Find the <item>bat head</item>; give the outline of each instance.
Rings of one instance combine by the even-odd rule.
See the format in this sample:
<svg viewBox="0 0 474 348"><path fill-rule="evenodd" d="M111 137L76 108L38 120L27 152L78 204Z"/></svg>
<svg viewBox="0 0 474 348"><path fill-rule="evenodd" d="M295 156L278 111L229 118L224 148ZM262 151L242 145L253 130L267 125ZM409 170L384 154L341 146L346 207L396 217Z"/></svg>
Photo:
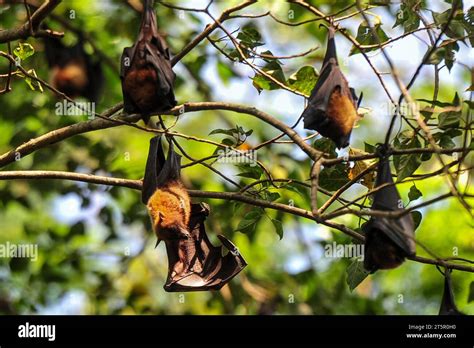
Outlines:
<svg viewBox="0 0 474 348"><path fill-rule="evenodd" d="M166 186L171 182L180 180L181 160L181 156L174 151L172 141L169 142L168 158L165 158L161 142L161 135L153 137L150 141L150 144L143 183L142 192L142 203L147 204L150 198L158 188Z"/></svg>

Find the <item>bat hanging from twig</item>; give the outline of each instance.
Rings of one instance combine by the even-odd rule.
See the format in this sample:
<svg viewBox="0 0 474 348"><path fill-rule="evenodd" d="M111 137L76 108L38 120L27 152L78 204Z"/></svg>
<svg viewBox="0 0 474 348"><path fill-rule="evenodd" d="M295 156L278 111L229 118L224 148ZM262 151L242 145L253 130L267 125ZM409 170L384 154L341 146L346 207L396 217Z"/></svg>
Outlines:
<svg viewBox="0 0 474 348"><path fill-rule="evenodd" d="M439 312L439 315L466 315L460 311L459 311L455 303L453 289L452 290L451 270L445 268L444 274L445 278L443 295Z"/></svg>
<svg viewBox="0 0 474 348"><path fill-rule="evenodd" d="M45 52L51 76L51 85L71 98L83 97L88 99L93 102L97 102L103 89L104 77L100 61L94 59L84 51L84 41L79 33L78 41L74 46L70 47L65 46L59 38L47 37L44 38Z"/></svg>
<svg viewBox="0 0 474 348"><path fill-rule="evenodd" d="M366 237L365 245L364 266L369 272L374 272L379 269L390 269L398 267L403 262L406 256L415 256L414 228L414 223L410 214L395 218L385 217L373 217L362 227ZM387 185L377 191L374 196L372 207L373 210L389 211L400 211L403 207L399 194L394 184L389 163L388 148L384 145L380 145L377 150L380 154L375 189L383 185Z"/></svg>
<svg viewBox="0 0 474 348"><path fill-rule="evenodd" d="M340 69L337 58L334 35L335 29L331 25L329 28L327 49L320 75L316 84L310 96L307 106L302 115L304 120L304 128L318 131L321 135L329 138L335 142L338 148L342 148L348 145L351 132L354 125L358 118L357 109L357 98L353 89L349 87L348 83Z"/></svg>
<svg viewBox="0 0 474 348"><path fill-rule="evenodd" d="M149 120L150 114L170 109L177 104L174 94L173 87L175 76L171 66L169 50L163 38L158 34L157 23L152 0L145 0L141 24L137 40L133 46L124 48L121 60L121 67L120 76L122 83L122 87L124 103L124 111L129 114L136 113L140 113L146 125Z"/></svg>
<svg viewBox="0 0 474 348"><path fill-rule="evenodd" d="M164 289L169 292L182 291L215 290L219 289L228 282L247 265L235 245L223 236L219 235L219 239L229 251L224 257L222 247L216 247L211 244L206 233L204 222L209 213L209 207L205 204L192 204L187 191L180 179L180 156L174 152L172 142L170 142L168 155L166 159L161 144L161 136L157 136L151 139L142 190L142 202L147 205L154 230L158 238L157 246L161 240L165 241L168 258L168 276Z"/></svg>

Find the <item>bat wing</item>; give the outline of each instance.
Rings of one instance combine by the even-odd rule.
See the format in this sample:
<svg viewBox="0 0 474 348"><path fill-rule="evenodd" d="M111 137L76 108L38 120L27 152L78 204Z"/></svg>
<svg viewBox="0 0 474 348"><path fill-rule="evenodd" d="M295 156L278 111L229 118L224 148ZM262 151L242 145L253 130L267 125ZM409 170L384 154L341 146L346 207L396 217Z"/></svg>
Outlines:
<svg viewBox="0 0 474 348"><path fill-rule="evenodd" d="M382 217L372 217L370 227L378 229L384 233L399 247L408 255L412 257L415 253L414 230L414 223L410 213L398 218L394 219ZM372 209L377 210L396 211L401 209L400 205L401 199L393 181L388 158L384 156L379 163L376 184L376 188L389 183L389 185L375 192Z"/></svg>
<svg viewBox="0 0 474 348"><path fill-rule="evenodd" d="M160 173L166 162L164 154L161 143L161 136L156 136L151 139L149 149L145 170L142 189L142 203L147 204L149 199L153 194L156 190L158 186L158 173Z"/></svg>
<svg viewBox="0 0 474 348"><path fill-rule="evenodd" d="M126 114L140 113L140 111L133 101L129 94L124 87L124 79L131 66L134 55L136 50L136 45L124 48L121 58L120 73L120 78L122 82L122 89L124 106L124 110Z"/></svg>
<svg viewBox="0 0 474 348"><path fill-rule="evenodd" d="M466 315L459 311L455 303L450 273L450 270L445 270L445 275L444 290L441 304L439 312L439 315Z"/></svg>
<svg viewBox="0 0 474 348"><path fill-rule="evenodd" d="M157 188L165 185L171 181L180 179L181 160L181 156L176 153L172 141L169 142L169 149L167 159L165 157L161 141L161 134L152 138L150 141L149 151L146 164L142 190L142 202L146 204Z"/></svg>
<svg viewBox="0 0 474 348"><path fill-rule="evenodd" d="M192 204L191 217L189 224L190 237L185 239L166 241L166 247L168 256L169 266L168 278L164 288L167 292L172 292L218 290L228 282L244 268L247 264L234 245L227 239L223 236L218 236L224 247L229 250L225 256L221 255L223 250L222 246L216 247L211 244L206 232L204 222L209 213L209 209L207 205L203 204Z"/></svg>
<svg viewBox="0 0 474 348"><path fill-rule="evenodd" d="M307 106L302 115L304 120L304 128L318 131L320 134L333 140L339 148L347 146L353 125L357 116L355 95L354 91L350 88L346 79L338 65L334 37L334 28L329 28L328 46L319 78L312 92ZM334 92L337 92L337 99L332 99L335 98ZM337 103L337 105L331 105L332 102Z"/></svg>
<svg viewBox="0 0 474 348"><path fill-rule="evenodd" d="M154 68L157 74L158 78L159 89L160 95L168 97L169 106L167 108L174 107L176 103L173 90L173 86L175 78L175 74L172 69L170 61L164 53L165 51L160 51L156 46L152 46L149 42L146 45L149 55L147 55L147 60ZM166 47L166 52L168 50Z"/></svg>

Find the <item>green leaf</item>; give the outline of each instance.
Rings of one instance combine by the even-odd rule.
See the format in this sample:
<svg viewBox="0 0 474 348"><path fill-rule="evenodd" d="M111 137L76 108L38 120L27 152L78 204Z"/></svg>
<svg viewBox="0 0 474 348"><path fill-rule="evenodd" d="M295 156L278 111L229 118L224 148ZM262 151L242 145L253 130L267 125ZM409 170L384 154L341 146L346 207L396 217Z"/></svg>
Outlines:
<svg viewBox="0 0 474 348"><path fill-rule="evenodd" d="M363 262L357 259L354 259L350 265L346 268L347 277L346 281L348 285L351 292L371 273L367 271L366 271L364 267L363 266Z"/></svg>
<svg viewBox="0 0 474 348"><path fill-rule="evenodd" d="M422 217L422 213L418 211L412 211L411 214L412 218L414 222L414 230L416 230L419 226L421 223Z"/></svg>
<svg viewBox="0 0 474 348"><path fill-rule="evenodd" d="M296 90L308 96L310 95L316 84L318 77L316 70L311 66L305 66L300 68L297 72L290 76L288 80L288 86L295 90Z"/></svg>
<svg viewBox="0 0 474 348"><path fill-rule="evenodd" d="M258 180L261 176L263 173L263 171L259 165L252 166L248 164L239 164L238 166L241 171L242 169L242 172L237 174L237 176L255 179Z"/></svg>
<svg viewBox="0 0 474 348"><path fill-rule="evenodd" d="M249 230L249 229L253 230L260 219L263 213L263 210L259 209L255 210L253 210L247 213L241 221L240 221L236 230L237 231Z"/></svg>
<svg viewBox="0 0 474 348"><path fill-rule="evenodd" d="M209 135L220 134L230 135L231 136L237 133L238 132L234 129L215 129L209 133Z"/></svg>
<svg viewBox="0 0 474 348"><path fill-rule="evenodd" d="M219 75L219 76L224 83L224 84L228 84L231 78L235 76L235 74L233 70L226 64L222 62L219 60L217 63L217 71Z"/></svg>
<svg viewBox="0 0 474 348"><path fill-rule="evenodd" d="M364 141L365 148L364 146L364 151L368 153L375 153L376 147L373 145L369 144L365 142Z"/></svg>
<svg viewBox="0 0 474 348"><path fill-rule="evenodd" d="M408 195L408 199L409 197L410 202L413 201L417 200L418 198L422 197L422 193L413 183L413 185L410 189Z"/></svg>
<svg viewBox="0 0 474 348"><path fill-rule="evenodd" d="M265 193L264 198L265 196L265 200L270 201L272 202L277 200L281 197L279 193L278 192L274 192L267 191L263 192Z"/></svg>
<svg viewBox="0 0 474 348"><path fill-rule="evenodd" d="M381 23L377 23L373 28L375 31L376 36L373 35L372 31L366 22L362 22L359 26L357 36L356 38L360 45L372 45L385 42L390 39L381 27ZM360 50L356 46L352 46L350 53L350 55L360 53ZM364 49L364 52L367 52L379 49L375 47L373 48Z"/></svg>
<svg viewBox="0 0 474 348"><path fill-rule="evenodd" d="M236 145L235 140L235 139L228 138L224 138L221 142L223 144L227 146L232 147Z"/></svg>
<svg viewBox="0 0 474 348"><path fill-rule="evenodd" d="M249 48L253 48L264 45L264 42L261 41L262 39L261 35L256 28L252 25L253 26L249 26L245 27L238 33L237 38L243 45Z"/></svg>
<svg viewBox="0 0 474 348"><path fill-rule="evenodd" d="M416 11L419 7L419 1L415 0L407 0L401 4L400 9L396 14L396 21L393 27L394 28L400 25L402 25L404 29L404 33L406 33L415 30L419 27L420 23L420 19Z"/></svg>
<svg viewBox="0 0 474 348"><path fill-rule="evenodd" d="M420 154L408 154L404 155L398 155L394 156L394 164L397 174L397 182L401 181L415 172L422 162ZM402 149L406 149L421 148L421 144L417 137L413 135L411 131L409 132L403 132L395 138L395 147Z"/></svg>
<svg viewBox="0 0 474 348"><path fill-rule="evenodd" d="M274 227L275 227L275 231L278 235L280 240L283 238L283 234L284 234L283 230L282 223L281 221L275 219L271 219L272 222Z"/></svg>
<svg viewBox="0 0 474 348"><path fill-rule="evenodd" d="M331 191L335 191L341 187L349 181L348 175L346 170L346 166L340 163L330 167L325 168L320 172L319 179L319 184L321 188Z"/></svg>
<svg viewBox="0 0 474 348"><path fill-rule="evenodd" d="M13 52L15 56L16 56L22 60L26 60L28 57L32 56L35 52L33 46L27 43L19 43L19 46L15 48Z"/></svg>
<svg viewBox="0 0 474 348"><path fill-rule="evenodd" d="M442 134L438 142L439 146L440 146L445 149L451 149L455 147L456 145L452 139L452 137L446 134Z"/></svg>
<svg viewBox="0 0 474 348"><path fill-rule="evenodd" d="M329 158L337 158L336 145L331 139L323 137L323 138L318 139L313 143L313 147L318 150L323 152L329 155Z"/></svg>
<svg viewBox="0 0 474 348"><path fill-rule="evenodd" d="M441 113L440 113L438 117L438 126L440 129L444 129L455 128L459 126L461 115L461 111L449 111Z"/></svg>
<svg viewBox="0 0 474 348"><path fill-rule="evenodd" d="M259 93L263 90L273 90L281 88L280 86L265 76L263 75L257 74L252 78L254 87L256 88ZM286 85L286 79L284 75L283 71L280 65L276 61L272 61L266 65L261 69L273 78L278 81L285 85Z"/></svg>
<svg viewBox="0 0 474 348"><path fill-rule="evenodd" d="M442 102L438 100L421 99L417 99L417 101L425 102L426 103L440 107L445 107L453 105L449 102Z"/></svg>

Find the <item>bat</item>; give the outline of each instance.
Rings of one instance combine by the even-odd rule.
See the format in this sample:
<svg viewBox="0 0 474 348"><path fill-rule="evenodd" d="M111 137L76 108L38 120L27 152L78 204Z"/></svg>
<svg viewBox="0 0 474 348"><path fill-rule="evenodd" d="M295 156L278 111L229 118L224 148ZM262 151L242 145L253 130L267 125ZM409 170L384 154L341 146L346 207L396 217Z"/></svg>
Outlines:
<svg viewBox="0 0 474 348"><path fill-rule="evenodd" d="M171 66L169 50L164 40L158 33L156 16L153 7L153 0L145 0L141 24L137 40L133 46L124 48L121 60L120 76L121 80L124 104L124 111L129 114L136 113L141 114L143 121L147 124L149 120L150 114L157 112L164 111L176 106L177 102L174 95L173 87L175 76Z"/></svg>
<svg viewBox="0 0 474 348"><path fill-rule="evenodd" d="M337 58L334 34L334 27L329 28L327 49L318 81L311 93L307 106L302 115L305 129L315 130L325 137L329 138L335 142L338 148L343 148L349 145L349 140L352 129L358 118L357 109L358 105L356 105L358 99L355 93L354 89L350 88L346 79L339 67Z"/></svg>
<svg viewBox="0 0 474 348"><path fill-rule="evenodd" d="M364 252L364 268L372 273L379 269L390 269L395 268L404 262L406 256L415 256L414 227L414 223L410 213L397 218L381 217L373 217L362 227L366 237ZM393 184L379 189L374 195L372 207L373 210L389 211L398 211L402 209L399 207L400 197L398 191L394 185L389 163L386 146L380 146L379 150L381 157L378 164L377 175L375 187L379 187L386 184Z"/></svg>
<svg viewBox="0 0 474 348"><path fill-rule="evenodd" d="M217 235L222 244L229 252L223 257L223 246L217 247L212 245L207 235L204 222L210 211L206 204L192 204L187 191L180 179L180 156L174 152L172 141L170 144L167 158L165 158L161 143L161 137L157 136L151 139L148 157L143 181L142 196L142 202L147 205L153 228L158 238L157 246L162 239L165 243L168 259L168 274L164 290L170 292L176 292L208 290L218 290L227 283L247 265L236 246L222 235Z"/></svg>
<svg viewBox="0 0 474 348"><path fill-rule="evenodd" d="M458 310L455 303L451 279L451 274L450 276L451 270L447 269L444 273L445 278L443 295L439 312L439 315L466 315Z"/></svg>
<svg viewBox="0 0 474 348"><path fill-rule="evenodd" d="M83 38L79 35L77 43L73 46L69 47L64 45L59 38L48 37L44 38L44 45L47 62L50 69L50 77L52 86L71 98L83 97L88 99L93 102L97 102L103 89L104 77L100 61L94 61L91 56L85 52Z"/></svg>

